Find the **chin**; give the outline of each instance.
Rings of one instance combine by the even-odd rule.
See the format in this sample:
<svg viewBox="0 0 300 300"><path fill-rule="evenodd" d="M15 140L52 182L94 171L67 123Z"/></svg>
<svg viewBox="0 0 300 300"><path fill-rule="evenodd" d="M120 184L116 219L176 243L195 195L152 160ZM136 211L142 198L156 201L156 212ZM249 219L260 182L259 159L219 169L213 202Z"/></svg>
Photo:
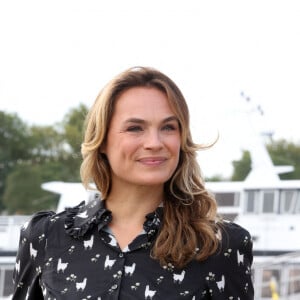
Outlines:
<svg viewBox="0 0 300 300"><path fill-rule="evenodd" d="M145 178L142 178L144 179L140 181L140 184L146 186L151 186L164 185L170 178L170 176L164 177L159 178L159 177L156 176L157 177L149 179Z"/></svg>

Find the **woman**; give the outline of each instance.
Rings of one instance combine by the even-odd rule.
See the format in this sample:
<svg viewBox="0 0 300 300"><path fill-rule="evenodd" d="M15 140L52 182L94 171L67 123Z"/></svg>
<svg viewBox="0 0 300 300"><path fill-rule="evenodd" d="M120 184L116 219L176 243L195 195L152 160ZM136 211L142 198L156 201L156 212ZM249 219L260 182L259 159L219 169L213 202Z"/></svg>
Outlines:
<svg viewBox="0 0 300 300"><path fill-rule="evenodd" d="M86 188L93 182L101 193L101 198L85 203L61 213L43 212L36 214L22 230L14 275L15 285L14 299L173 299L253 299L253 288L251 280L252 246L250 235L246 230L233 223L224 222L217 216L215 199L205 189L196 160L196 151L202 147L192 141L189 125L189 114L186 102L179 89L171 79L155 69L139 67L127 70L116 77L101 91L87 117L85 137L82 146L83 162L81 168L82 181Z"/></svg>

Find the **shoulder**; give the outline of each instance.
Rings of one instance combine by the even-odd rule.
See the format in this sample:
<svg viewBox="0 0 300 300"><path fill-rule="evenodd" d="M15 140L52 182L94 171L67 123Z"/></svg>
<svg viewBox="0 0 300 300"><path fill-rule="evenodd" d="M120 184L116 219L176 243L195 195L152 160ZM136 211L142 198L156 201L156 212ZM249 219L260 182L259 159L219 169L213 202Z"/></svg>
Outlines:
<svg viewBox="0 0 300 300"><path fill-rule="evenodd" d="M224 222L217 223L219 229L217 235L220 242L219 250L207 260L207 267L209 271L207 277L208 283L213 295L212 299L234 299L253 300L253 286L251 276L251 268L253 260L252 247L252 241L250 233L244 228L236 223L223 221Z"/></svg>
<svg viewBox="0 0 300 300"><path fill-rule="evenodd" d="M55 216L55 212L51 211L40 211L42 212L35 213L30 219L30 220L25 223L21 228L21 236L25 239L33 240L38 238L42 239L41 238L45 236L45 232L52 217Z"/></svg>
<svg viewBox="0 0 300 300"><path fill-rule="evenodd" d="M43 212L39 212L33 215L30 220L23 225L20 230L20 237L19 246L17 254L17 261L22 261L22 265L30 264L31 266L40 264L43 258L47 237L47 230L51 217L56 214L51 211L45 211Z"/></svg>
<svg viewBox="0 0 300 300"><path fill-rule="evenodd" d="M253 245L251 235L248 230L241 226L233 222L224 221L218 224L219 228L218 236L220 243L219 251L217 251L217 257L223 259L227 257L228 261L237 260L237 264L241 258L246 260L250 266L253 260L253 255L252 251Z"/></svg>
<svg viewBox="0 0 300 300"><path fill-rule="evenodd" d="M90 230L96 226L105 226L111 219L111 212L106 209L104 202L98 199L87 203L83 202L74 207L69 208L59 213L51 211L38 212L26 223L22 226L21 233L22 237L28 239L36 239L40 237L47 237L45 238L55 236L56 241L61 236L67 235L74 238L82 238Z"/></svg>
<svg viewBox="0 0 300 300"><path fill-rule="evenodd" d="M222 245L224 246L229 245L235 248L246 247L252 246L252 240L251 235L248 230L241 226L233 222L225 221L220 224L221 235L222 237Z"/></svg>

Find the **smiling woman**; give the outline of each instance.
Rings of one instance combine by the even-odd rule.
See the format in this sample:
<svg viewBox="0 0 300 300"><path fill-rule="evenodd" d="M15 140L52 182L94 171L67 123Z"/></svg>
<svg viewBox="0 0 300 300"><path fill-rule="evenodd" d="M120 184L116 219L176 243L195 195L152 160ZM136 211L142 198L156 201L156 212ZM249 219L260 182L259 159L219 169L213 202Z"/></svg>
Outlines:
<svg viewBox="0 0 300 300"><path fill-rule="evenodd" d="M160 185L160 194L163 190L163 184L170 179L178 164L180 151L180 132L177 118L171 109L166 96L164 93L154 88L142 87L134 87L122 93L116 102L114 111L108 132L106 141L103 146L102 154L106 155L110 165L111 170L112 184L110 192L110 198L119 188L120 181L127 183L126 189L149 186ZM156 200L161 201L162 197ZM156 206L160 203L155 203Z"/></svg>
<svg viewBox="0 0 300 300"><path fill-rule="evenodd" d="M205 188L196 159L196 151L203 148L192 141L189 124L189 111L183 95L171 79L155 69L140 67L130 69L115 77L99 94L86 119L85 135L82 147L83 162L81 168L82 182L87 187L93 182L101 193L101 197L58 214L47 212L38 213L21 232L21 240L14 273L15 287L14 299L116 299L181 299L186 296L190 299L253 299L253 288L251 279L252 247L251 238L247 230L235 224L222 221L216 213L216 201Z"/></svg>

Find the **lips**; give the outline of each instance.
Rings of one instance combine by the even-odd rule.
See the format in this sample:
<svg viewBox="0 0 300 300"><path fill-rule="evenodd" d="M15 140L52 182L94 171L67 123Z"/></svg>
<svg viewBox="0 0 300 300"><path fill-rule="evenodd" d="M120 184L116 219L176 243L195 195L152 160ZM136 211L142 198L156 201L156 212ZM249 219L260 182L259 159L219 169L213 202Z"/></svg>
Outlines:
<svg viewBox="0 0 300 300"><path fill-rule="evenodd" d="M138 160L141 163L145 165L153 166L160 165L163 163L167 160L165 157L144 157L146 158L142 158Z"/></svg>

